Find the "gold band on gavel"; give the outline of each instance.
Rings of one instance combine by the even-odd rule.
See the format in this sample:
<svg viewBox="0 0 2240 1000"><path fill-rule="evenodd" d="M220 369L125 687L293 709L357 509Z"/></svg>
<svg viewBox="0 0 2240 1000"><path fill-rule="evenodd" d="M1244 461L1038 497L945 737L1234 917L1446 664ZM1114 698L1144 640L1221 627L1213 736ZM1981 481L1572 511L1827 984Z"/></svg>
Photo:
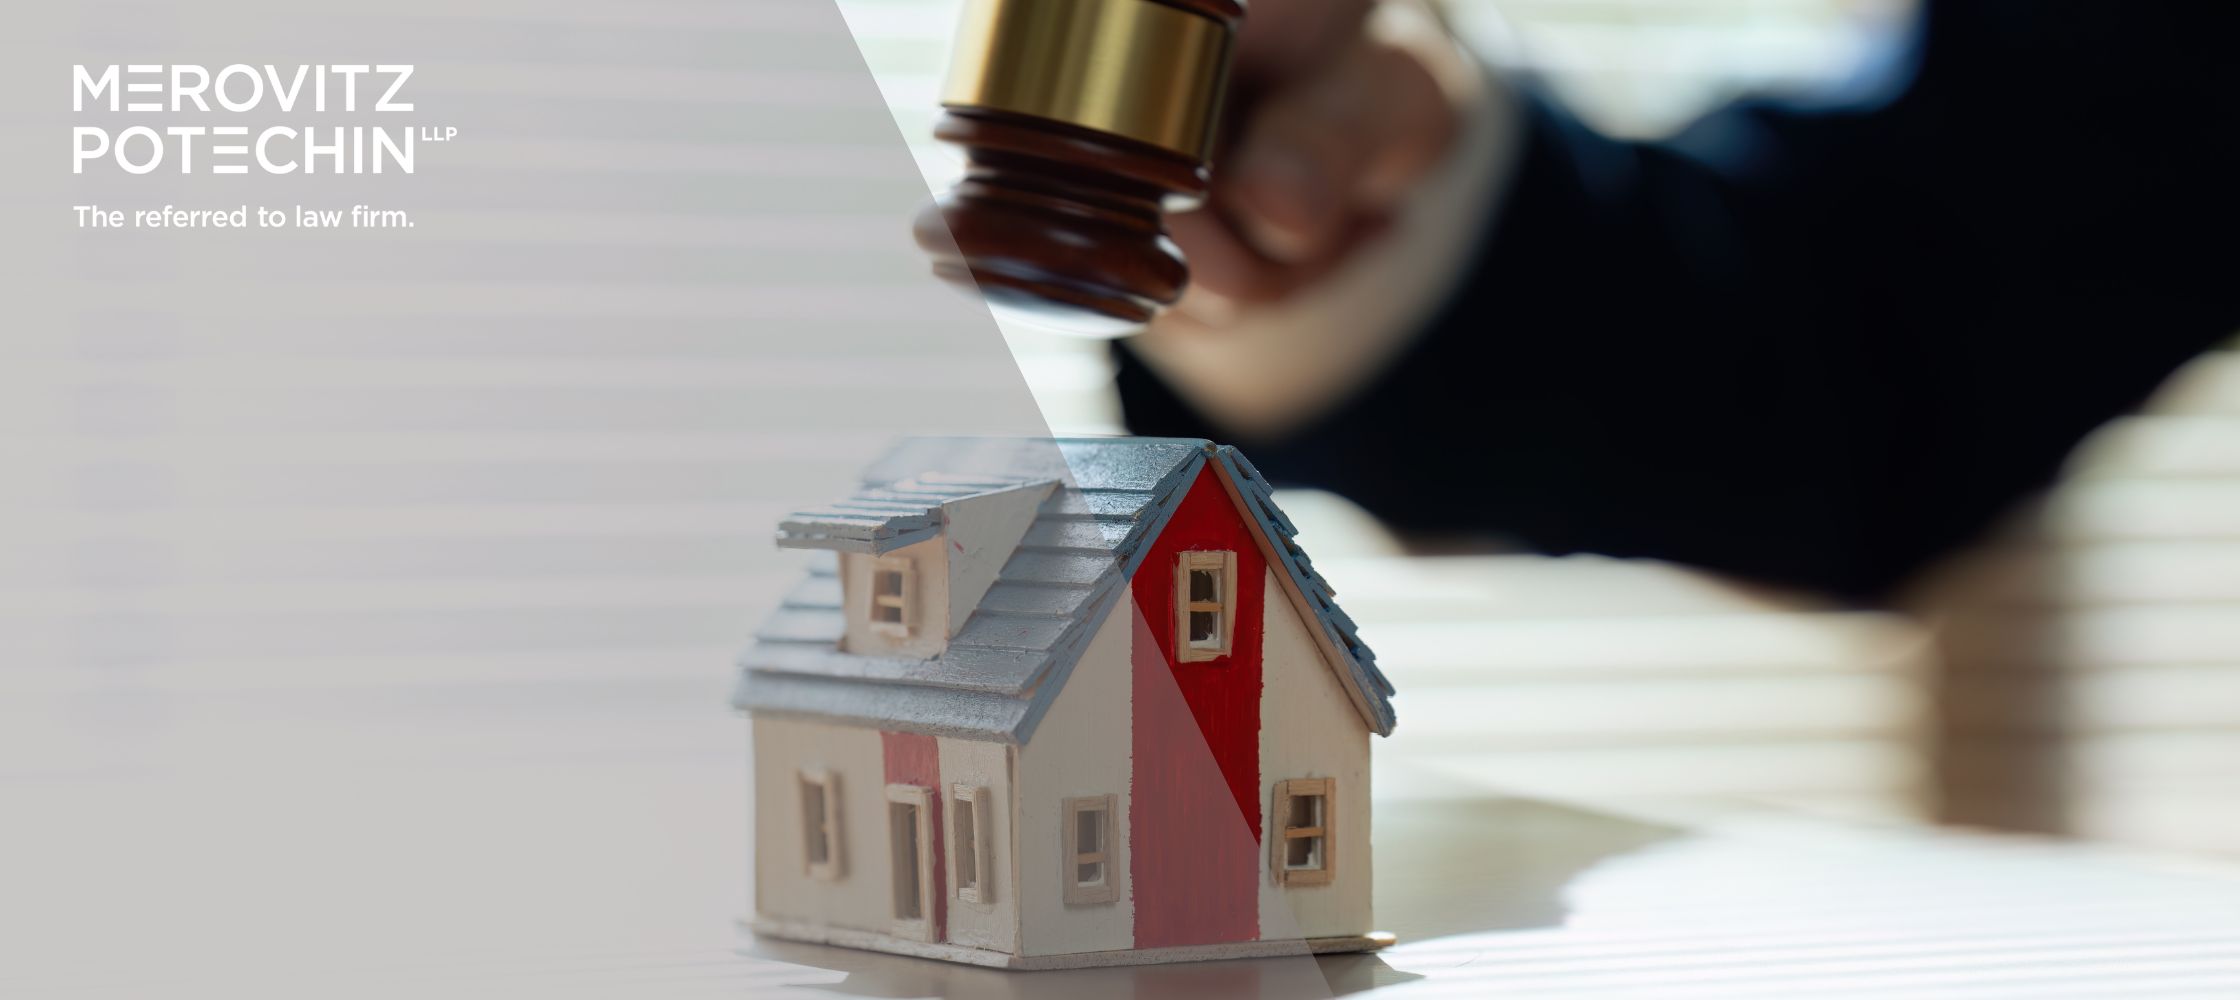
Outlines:
<svg viewBox="0 0 2240 1000"><path fill-rule="evenodd" d="M1218 21L1148 0L968 0L941 103L948 107L990 109L1058 121L1147 143L1200 160L1207 159L1229 59L1231 29Z"/></svg>

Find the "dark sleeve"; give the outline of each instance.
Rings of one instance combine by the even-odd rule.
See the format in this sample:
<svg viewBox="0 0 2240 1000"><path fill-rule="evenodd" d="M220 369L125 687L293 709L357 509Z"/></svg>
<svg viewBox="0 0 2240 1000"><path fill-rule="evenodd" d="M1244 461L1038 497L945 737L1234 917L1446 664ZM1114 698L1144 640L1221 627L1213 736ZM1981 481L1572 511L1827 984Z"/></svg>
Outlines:
<svg viewBox="0 0 2240 1000"><path fill-rule="evenodd" d="M1809 107L1760 101L1727 108L1660 145L1612 141L1535 100L1522 164L1462 288L1411 351L1312 425L1279 441L1239 441L1273 479L1341 491L1404 530L1502 534L1552 554L1584 551L1668 559L1872 601L2048 482L2083 435L2136 404L2178 366L2240 327L2240 103L2234 5L2187 2L2122 4L1976 0L1936 4L1927 19L1911 84L1876 106ZM1185 405L1122 350L1121 399L1133 431L1235 439Z"/></svg>

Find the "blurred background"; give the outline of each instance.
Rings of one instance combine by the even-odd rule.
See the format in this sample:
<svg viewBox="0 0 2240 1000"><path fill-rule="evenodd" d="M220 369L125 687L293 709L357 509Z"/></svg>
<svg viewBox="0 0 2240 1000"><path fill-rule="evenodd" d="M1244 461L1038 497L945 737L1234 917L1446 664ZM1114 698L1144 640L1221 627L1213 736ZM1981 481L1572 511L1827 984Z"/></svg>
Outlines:
<svg viewBox="0 0 2240 1000"><path fill-rule="evenodd" d="M1859 817L1934 821L2240 853L2240 355L2228 351L2193 364L2143 413L2108 427L2077 456L2062 484L1980 547L1952 561L1892 613L1857 612L1662 565L1515 555L1414 556L1337 497L1294 493L1284 498L1314 555L1402 690L1403 733L1378 753L1468 787L1686 810L1757 804ZM1443 5L1459 32L1493 64L1535 75L1600 129L1653 138L1741 91L1830 89L1878 71L1904 42L1914 10L1907 0L1449 0ZM929 141L957 0L840 0L840 5L930 185L945 186L960 168L954 151ZM1056 432L1116 432L1104 345L1006 330L1030 387Z"/></svg>

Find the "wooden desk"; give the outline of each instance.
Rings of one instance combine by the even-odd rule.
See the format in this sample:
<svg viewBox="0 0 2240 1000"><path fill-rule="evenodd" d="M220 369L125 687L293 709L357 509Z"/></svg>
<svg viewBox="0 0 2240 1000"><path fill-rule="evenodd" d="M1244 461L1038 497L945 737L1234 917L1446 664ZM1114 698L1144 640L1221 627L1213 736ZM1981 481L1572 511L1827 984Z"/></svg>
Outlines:
<svg viewBox="0 0 2240 1000"><path fill-rule="evenodd" d="M743 724L721 712L722 678L703 679L549 680L511 685L272 684L232 689L79 691L51 705L20 699L0 714L12 727L0 783L0 995L29 997L874 996L1110 997L1620 995L2133 995L2153 989L2227 996L2240 992L2240 877L2228 870L2184 869L2074 846L1785 820L1653 821L1524 800L1478 797L1380 800L1377 841L1380 921L1403 941L1383 955L1021 975L746 938L732 924L748 897ZM1416 782L1386 766L1378 786L1399 796L1452 781Z"/></svg>

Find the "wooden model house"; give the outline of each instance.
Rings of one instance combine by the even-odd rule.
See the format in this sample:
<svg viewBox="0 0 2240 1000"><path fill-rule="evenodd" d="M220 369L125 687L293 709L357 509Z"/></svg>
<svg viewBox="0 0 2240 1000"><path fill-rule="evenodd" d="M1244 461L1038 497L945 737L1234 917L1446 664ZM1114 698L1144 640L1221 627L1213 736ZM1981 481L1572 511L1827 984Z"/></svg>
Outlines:
<svg viewBox="0 0 2240 1000"><path fill-rule="evenodd" d="M1010 968L1047 968L1370 949L1390 939L1371 933L1369 736L1392 731L1391 687L1299 547L1260 474L1233 448L1180 439L926 439L907 441L872 467L855 496L784 520L780 545L826 551L743 653L735 705L753 717L755 928L763 934Z"/></svg>

